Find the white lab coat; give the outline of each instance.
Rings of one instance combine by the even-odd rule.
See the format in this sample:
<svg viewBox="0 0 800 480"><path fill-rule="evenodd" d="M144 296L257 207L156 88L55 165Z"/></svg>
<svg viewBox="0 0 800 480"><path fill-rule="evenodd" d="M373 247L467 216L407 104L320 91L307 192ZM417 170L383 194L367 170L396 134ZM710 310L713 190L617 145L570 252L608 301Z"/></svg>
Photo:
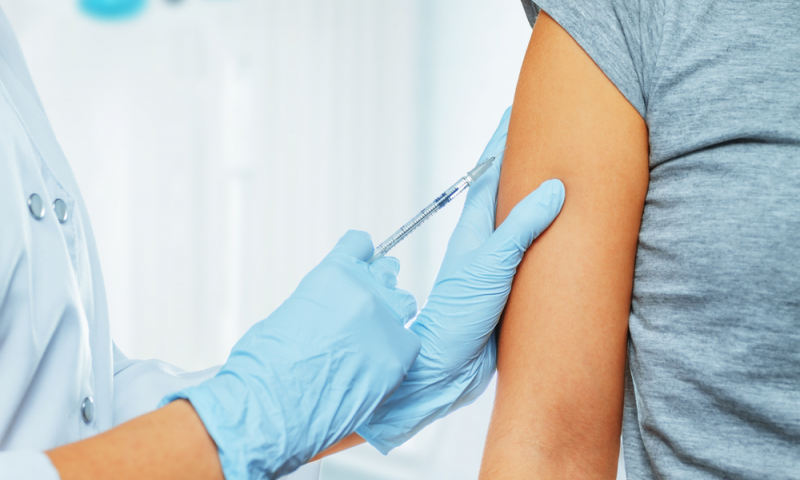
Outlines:
<svg viewBox="0 0 800 480"><path fill-rule="evenodd" d="M86 438L154 409L165 394L199 383L215 374L216 368L189 374L157 360L129 360L111 343L107 304L98 254L87 211L72 172L58 144L44 112L11 27L0 8L0 480L58 480L58 474L41 451ZM45 216L39 220L31 214L27 201L34 192L44 200ZM308 480L319 478L318 463L299 470L291 478ZM60 224L52 206L57 198L67 203L67 220ZM82 405L91 397L94 413L87 419Z"/></svg>

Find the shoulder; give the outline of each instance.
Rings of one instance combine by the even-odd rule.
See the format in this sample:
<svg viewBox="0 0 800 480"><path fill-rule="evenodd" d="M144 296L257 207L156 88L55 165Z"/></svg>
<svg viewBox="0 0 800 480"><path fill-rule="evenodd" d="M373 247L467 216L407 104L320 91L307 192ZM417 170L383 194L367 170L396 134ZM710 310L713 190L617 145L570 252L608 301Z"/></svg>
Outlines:
<svg viewBox="0 0 800 480"><path fill-rule="evenodd" d="M653 52L647 39L651 36L646 32L659 29L655 21L656 17L642 11L641 2L628 0L597 0L591 1L569 0L537 0L536 5L543 10L571 36L636 109L643 118L646 113L646 98L644 82L648 65L652 63Z"/></svg>

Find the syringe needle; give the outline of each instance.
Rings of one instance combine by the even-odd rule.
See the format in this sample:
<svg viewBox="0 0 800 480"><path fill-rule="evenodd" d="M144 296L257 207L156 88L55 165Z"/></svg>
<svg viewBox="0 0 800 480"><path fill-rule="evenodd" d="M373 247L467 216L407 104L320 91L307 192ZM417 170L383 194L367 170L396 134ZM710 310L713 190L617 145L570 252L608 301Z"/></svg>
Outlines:
<svg viewBox="0 0 800 480"><path fill-rule="evenodd" d="M366 263L370 263L381 258L396 245L410 234L414 230L458 195L469 187L489 169L496 157L503 153L509 147L505 147L503 150L485 161L480 163L452 186L440 195L420 212L375 249L373 256Z"/></svg>

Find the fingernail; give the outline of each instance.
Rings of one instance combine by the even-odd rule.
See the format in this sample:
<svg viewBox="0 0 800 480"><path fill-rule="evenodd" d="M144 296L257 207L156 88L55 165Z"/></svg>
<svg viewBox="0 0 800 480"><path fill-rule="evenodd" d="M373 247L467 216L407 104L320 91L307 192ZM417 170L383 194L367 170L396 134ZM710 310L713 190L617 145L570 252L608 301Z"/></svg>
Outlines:
<svg viewBox="0 0 800 480"><path fill-rule="evenodd" d="M548 198L548 203L560 212L564 202L565 196L565 188L562 182L557 179L552 179L543 183L542 185Z"/></svg>
<svg viewBox="0 0 800 480"><path fill-rule="evenodd" d="M400 261L395 257L383 257L390 262L393 268L395 275L399 274L400 270Z"/></svg>

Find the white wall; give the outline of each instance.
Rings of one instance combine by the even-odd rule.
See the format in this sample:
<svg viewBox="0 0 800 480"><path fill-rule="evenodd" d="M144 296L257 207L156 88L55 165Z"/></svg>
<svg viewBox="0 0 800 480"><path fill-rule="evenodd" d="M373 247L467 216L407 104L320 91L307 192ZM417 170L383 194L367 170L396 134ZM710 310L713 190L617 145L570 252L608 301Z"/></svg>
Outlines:
<svg viewBox="0 0 800 480"><path fill-rule="evenodd" d="M379 242L475 163L511 98L530 30L518 0L282 0L186 0L178 5L152 0L142 16L126 22L102 23L80 14L73 0L0 0L17 33L49 117L81 184L98 238L116 342L130 357L158 357L185 368L196 369L223 362L234 341L253 323L269 314L347 228L365 229ZM494 390L475 403L432 427L386 458L365 446L331 458L323 464L324 479L475 479ZM457 204L442 213L393 252L402 260L401 285L413 292L422 306L460 209Z"/></svg>

